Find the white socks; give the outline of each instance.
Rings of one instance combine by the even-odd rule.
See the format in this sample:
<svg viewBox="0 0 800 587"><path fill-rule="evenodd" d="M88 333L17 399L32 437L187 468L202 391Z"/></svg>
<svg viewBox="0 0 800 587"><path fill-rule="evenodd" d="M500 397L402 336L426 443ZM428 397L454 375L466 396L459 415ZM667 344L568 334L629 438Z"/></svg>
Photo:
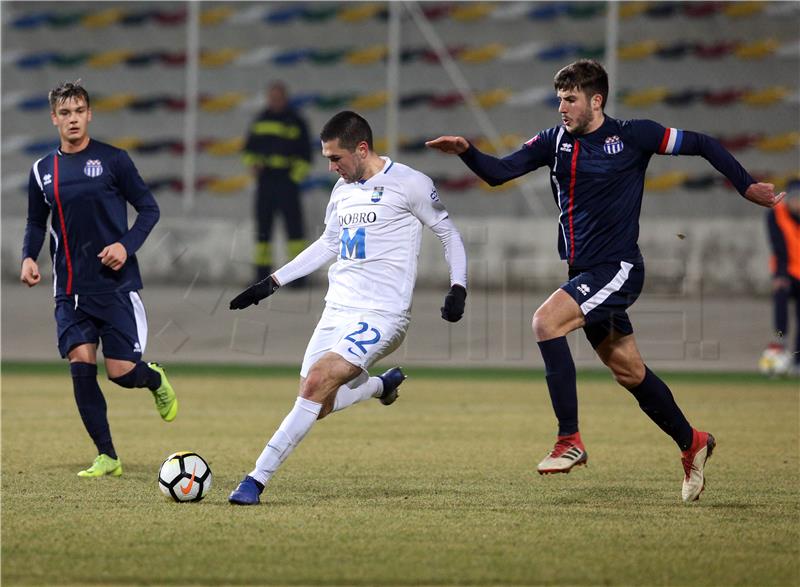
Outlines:
<svg viewBox="0 0 800 587"><path fill-rule="evenodd" d="M265 486L278 468L310 430L316 421L322 408L322 404L298 397L293 408L270 439L256 462L255 468L249 475ZM383 381L378 377L371 377L363 370L360 375L338 389L333 408L334 413L359 402L376 397L383 392Z"/></svg>
<svg viewBox="0 0 800 587"><path fill-rule="evenodd" d="M334 403L333 412L339 411L356 403L376 397L383 392L383 382L378 376L370 377L368 373L362 371L360 375L338 389Z"/></svg>
<svg viewBox="0 0 800 587"><path fill-rule="evenodd" d="M256 467L249 475L261 483L265 485L279 467L309 431L315 422L322 408L322 404L298 397L292 410L284 419L278 429L269 441L256 462Z"/></svg>

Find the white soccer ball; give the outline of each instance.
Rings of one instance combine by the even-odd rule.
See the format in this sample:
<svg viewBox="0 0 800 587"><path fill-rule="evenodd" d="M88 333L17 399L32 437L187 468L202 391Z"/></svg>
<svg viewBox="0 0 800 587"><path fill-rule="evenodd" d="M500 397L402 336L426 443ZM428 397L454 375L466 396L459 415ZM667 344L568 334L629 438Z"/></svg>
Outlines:
<svg viewBox="0 0 800 587"><path fill-rule="evenodd" d="M792 354L782 348L768 347L763 352L759 360L758 367L760 373L766 376L775 377L784 376L789 374L792 364Z"/></svg>
<svg viewBox="0 0 800 587"><path fill-rule="evenodd" d="M164 461L159 470L158 485L161 492L166 496L178 502L199 501L209 492L212 484L212 472L207 462L199 455L193 452L183 451L172 454Z"/></svg>

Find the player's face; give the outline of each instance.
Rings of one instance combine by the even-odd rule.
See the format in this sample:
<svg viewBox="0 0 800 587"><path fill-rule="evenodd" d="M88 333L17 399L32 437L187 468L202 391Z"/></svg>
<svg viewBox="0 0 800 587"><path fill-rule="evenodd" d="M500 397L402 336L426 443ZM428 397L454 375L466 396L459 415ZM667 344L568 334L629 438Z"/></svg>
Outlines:
<svg viewBox="0 0 800 587"><path fill-rule="evenodd" d="M369 154L369 150L366 142L359 143L354 151L350 151L344 148L339 145L339 139L333 139L332 141L322 142L322 155L329 160L329 171L336 172L348 183L352 183L361 180L365 174L367 158Z"/></svg>
<svg viewBox="0 0 800 587"><path fill-rule="evenodd" d="M86 105L85 101L73 98L56 103L55 111L51 113L51 118L53 125L57 127L62 144L67 143L74 145L78 145L85 141L88 135L88 125L92 118L91 109Z"/></svg>
<svg viewBox="0 0 800 587"><path fill-rule="evenodd" d="M288 107L288 96L285 88L281 85L271 86L268 92L268 105L269 109L275 112L282 112Z"/></svg>
<svg viewBox="0 0 800 587"><path fill-rule="evenodd" d="M569 132L574 135L581 135L594 130L599 126L597 122L602 112L600 105L602 98L597 94L590 99L584 92L577 89L557 90L557 96L560 102L558 110L564 125Z"/></svg>

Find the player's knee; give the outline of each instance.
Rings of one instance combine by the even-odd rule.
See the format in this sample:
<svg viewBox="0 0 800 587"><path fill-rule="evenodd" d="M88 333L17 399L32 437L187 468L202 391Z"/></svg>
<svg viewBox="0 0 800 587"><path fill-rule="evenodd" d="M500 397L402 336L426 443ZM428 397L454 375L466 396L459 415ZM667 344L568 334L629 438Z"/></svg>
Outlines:
<svg viewBox="0 0 800 587"><path fill-rule="evenodd" d="M327 374L320 368L312 367L301 386L299 395L303 398L312 401L320 403L324 403L327 395L327 388L330 386Z"/></svg>
<svg viewBox="0 0 800 587"><path fill-rule="evenodd" d="M541 307L534 313L532 320L532 330L538 341L548 340L556 336L554 327L546 312L545 313Z"/></svg>
<svg viewBox="0 0 800 587"><path fill-rule="evenodd" d="M315 391L320 387L323 378L321 373L316 370L312 369L305 378L301 386L299 396L309 400L313 396Z"/></svg>

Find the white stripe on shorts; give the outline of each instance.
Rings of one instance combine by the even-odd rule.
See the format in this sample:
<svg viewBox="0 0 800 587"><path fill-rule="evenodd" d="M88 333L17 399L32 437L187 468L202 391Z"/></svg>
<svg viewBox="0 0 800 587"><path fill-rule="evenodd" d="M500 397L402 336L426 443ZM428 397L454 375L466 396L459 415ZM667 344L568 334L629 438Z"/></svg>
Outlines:
<svg viewBox="0 0 800 587"><path fill-rule="evenodd" d="M607 284L594 295L582 304L580 306L583 315L586 316L589 312L602 303L612 294L620 290L628 278L630 270L633 266L630 262L620 261L620 269L611 281Z"/></svg>
<svg viewBox="0 0 800 587"><path fill-rule="evenodd" d="M147 342L148 332L148 328L145 309L142 301L137 291L133 291L129 293L134 312L137 330L137 335L142 354L144 354Z"/></svg>

